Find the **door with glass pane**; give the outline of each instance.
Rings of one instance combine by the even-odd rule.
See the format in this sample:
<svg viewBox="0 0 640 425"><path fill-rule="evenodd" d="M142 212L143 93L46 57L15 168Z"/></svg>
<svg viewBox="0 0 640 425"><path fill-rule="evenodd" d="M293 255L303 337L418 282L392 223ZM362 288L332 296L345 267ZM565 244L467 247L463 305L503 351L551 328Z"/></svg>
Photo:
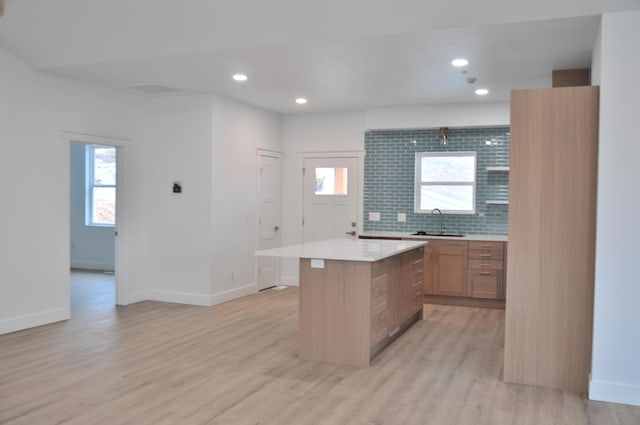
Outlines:
<svg viewBox="0 0 640 425"><path fill-rule="evenodd" d="M304 200L303 215L304 241L307 242L337 238L355 237L357 229L358 205L358 183L359 175L358 158L304 158Z"/></svg>

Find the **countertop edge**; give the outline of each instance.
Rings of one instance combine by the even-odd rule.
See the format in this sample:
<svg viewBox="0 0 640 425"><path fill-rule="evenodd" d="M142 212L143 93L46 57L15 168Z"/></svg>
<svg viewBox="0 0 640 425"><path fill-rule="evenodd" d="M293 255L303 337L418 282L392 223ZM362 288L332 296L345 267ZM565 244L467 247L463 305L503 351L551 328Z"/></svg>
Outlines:
<svg viewBox="0 0 640 425"><path fill-rule="evenodd" d="M504 235L466 235L462 237L431 236L413 235L408 232L391 232L382 231L378 232L363 232L359 234L359 236L376 238L374 237L387 238L400 238L404 240L421 240L438 239L447 240L470 241L483 241L504 242L508 242L508 236Z"/></svg>
<svg viewBox="0 0 640 425"><path fill-rule="evenodd" d="M376 252L376 250L371 250L365 255L359 252L344 250L344 245L335 247L325 246L332 241L322 241L305 244L290 245L278 248L256 251L253 253L258 256L270 256L286 258L313 259L344 261L369 262L375 262L419 248L426 246L429 241L421 240L406 240L402 241L382 240L378 240L354 239L354 246L370 243L369 244L374 245L400 243L404 242L405 246L399 247L396 244L391 251L383 250ZM344 240L336 240L343 244Z"/></svg>

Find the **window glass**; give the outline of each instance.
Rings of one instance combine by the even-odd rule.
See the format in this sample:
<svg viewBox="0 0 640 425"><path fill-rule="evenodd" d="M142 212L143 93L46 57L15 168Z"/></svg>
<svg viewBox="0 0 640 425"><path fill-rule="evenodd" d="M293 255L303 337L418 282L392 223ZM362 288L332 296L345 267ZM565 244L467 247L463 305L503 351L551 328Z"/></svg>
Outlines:
<svg viewBox="0 0 640 425"><path fill-rule="evenodd" d="M422 157L422 182L473 182L475 179L475 157L467 156L432 156L432 157Z"/></svg>
<svg viewBox="0 0 640 425"><path fill-rule="evenodd" d="M87 186L86 197L86 225L91 226L115 226L116 194L116 148L106 146L86 145L86 182Z"/></svg>
<svg viewBox="0 0 640 425"><path fill-rule="evenodd" d="M116 181L116 148L96 147L93 149L94 165L94 184L99 185L115 185Z"/></svg>
<svg viewBox="0 0 640 425"><path fill-rule="evenodd" d="M415 176L416 180L415 193L415 212L421 212L428 213L437 208L445 213L462 214L471 214L475 212L476 152L423 152L416 154L416 165Z"/></svg>
<svg viewBox="0 0 640 425"><path fill-rule="evenodd" d="M92 220L94 224L111 225L115 224L115 201L116 191L115 187L93 187L93 206L92 210L93 218Z"/></svg>
<svg viewBox="0 0 640 425"><path fill-rule="evenodd" d="M314 193L317 195L347 195L348 177L348 168L344 167L324 167L320 168L315 168L315 178L316 184Z"/></svg>
<svg viewBox="0 0 640 425"><path fill-rule="evenodd" d="M421 209L430 211L436 208L449 211L456 210L473 210L473 191L471 186L428 185L421 188Z"/></svg>

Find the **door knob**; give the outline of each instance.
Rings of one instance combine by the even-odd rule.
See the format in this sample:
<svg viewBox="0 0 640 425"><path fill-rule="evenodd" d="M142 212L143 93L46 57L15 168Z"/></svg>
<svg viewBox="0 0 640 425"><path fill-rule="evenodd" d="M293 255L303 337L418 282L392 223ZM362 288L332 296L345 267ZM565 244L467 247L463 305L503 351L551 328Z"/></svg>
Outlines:
<svg viewBox="0 0 640 425"><path fill-rule="evenodd" d="M354 236L356 235L356 231L347 231L349 232L345 232L345 234L349 235Z"/></svg>
<svg viewBox="0 0 640 425"><path fill-rule="evenodd" d="M277 232L279 230L279 226L275 225L273 230L275 231L273 232Z"/></svg>

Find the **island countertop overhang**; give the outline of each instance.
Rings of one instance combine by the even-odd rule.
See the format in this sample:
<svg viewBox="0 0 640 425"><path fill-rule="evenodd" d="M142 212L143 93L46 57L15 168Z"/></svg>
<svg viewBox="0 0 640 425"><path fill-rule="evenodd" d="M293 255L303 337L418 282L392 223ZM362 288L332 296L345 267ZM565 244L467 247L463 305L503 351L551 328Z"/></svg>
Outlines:
<svg viewBox="0 0 640 425"><path fill-rule="evenodd" d="M373 262L390 257L427 245L427 241L401 240L382 240L348 239L344 238L305 243L258 251L254 253L259 256L268 256L296 258Z"/></svg>

